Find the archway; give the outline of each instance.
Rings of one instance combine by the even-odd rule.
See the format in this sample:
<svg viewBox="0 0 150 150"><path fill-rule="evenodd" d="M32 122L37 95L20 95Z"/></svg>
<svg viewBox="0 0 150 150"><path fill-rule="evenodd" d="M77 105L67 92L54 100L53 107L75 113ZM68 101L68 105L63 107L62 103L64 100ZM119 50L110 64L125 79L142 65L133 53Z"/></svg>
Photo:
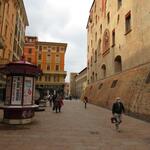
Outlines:
<svg viewBox="0 0 150 150"><path fill-rule="evenodd" d="M118 55L118 57L117 55L114 61L114 65L115 73L121 72L122 70L122 61L121 56Z"/></svg>

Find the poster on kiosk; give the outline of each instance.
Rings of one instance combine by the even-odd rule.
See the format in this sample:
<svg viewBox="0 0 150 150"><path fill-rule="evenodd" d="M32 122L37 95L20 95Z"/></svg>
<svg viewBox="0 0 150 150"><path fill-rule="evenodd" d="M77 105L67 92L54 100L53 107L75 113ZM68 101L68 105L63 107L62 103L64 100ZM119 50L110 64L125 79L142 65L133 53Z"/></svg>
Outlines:
<svg viewBox="0 0 150 150"><path fill-rule="evenodd" d="M23 77L21 76L13 76L12 91L12 102L11 100L12 105L21 105L22 99L22 93L23 81Z"/></svg>
<svg viewBox="0 0 150 150"><path fill-rule="evenodd" d="M25 77L24 86L24 105L31 105L32 103L32 94L33 90L32 92L33 86L33 77Z"/></svg>

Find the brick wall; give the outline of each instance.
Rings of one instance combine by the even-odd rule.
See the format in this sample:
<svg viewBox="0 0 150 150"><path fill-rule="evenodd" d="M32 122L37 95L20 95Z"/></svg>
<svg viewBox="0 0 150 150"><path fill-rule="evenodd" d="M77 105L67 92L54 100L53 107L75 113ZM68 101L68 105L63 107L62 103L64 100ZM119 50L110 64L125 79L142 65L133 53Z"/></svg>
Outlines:
<svg viewBox="0 0 150 150"><path fill-rule="evenodd" d="M126 109L126 113L130 114L143 119L150 120L150 83L146 83L146 81L147 77L150 72L150 63L147 63L147 64L131 69L104 79L105 80L100 80L95 83L89 85L86 89L84 95L82 95L82 98L85 94L89 99L89 102L103 107L111 109L112 105L112 104L115 100L116 97L121 97L122 100L125 105ZM115 82L117 82L116 84L115 86Z"/></svg>

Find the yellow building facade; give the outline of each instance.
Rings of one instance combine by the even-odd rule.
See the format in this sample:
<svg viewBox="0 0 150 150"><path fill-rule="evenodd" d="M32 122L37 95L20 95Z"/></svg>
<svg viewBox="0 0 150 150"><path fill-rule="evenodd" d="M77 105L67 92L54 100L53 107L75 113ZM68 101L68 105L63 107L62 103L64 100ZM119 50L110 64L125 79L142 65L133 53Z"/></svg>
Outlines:
<svg viewBox="0 0 150 150"><path fill-rule="evenodd" d="M64 71L65 59L65 54L67 46L67 44L65 43L47 42L38 41L36 37L26 36L26 41L24 49L24 53L26 60L31 62L40 67L43 72L42 76L39 77L36 82L36 88L40 90L45 91L49 90L51 93L55 91L53 90L60 92L64 92L65 79L66 75L66 71Z"/></svg>
<svg viewBox="0 0 150 150"><path fill-rule="evenodd" d="M0 46L1 44L0 53L0 64L4 64L9 62L13 60L18 60L21 56L23 54L24 38L26 26L28 25L28 21L25 8L24 5L23 0L1 0L0 3ZM15 55L15 59L14 57Z"/></svg>
<svg viewBox="0 0 150 150"><path fill-rule="evenodd" d="M25 8L24 5L23 0L0 0L0 65L3 65L10 62L15 60L19 60L23 53L24 39L25 31L27 24L28 26L28 21ZM5 76L2 76L0 73L0 99L3 99L3 95L5 88Z"/></svg>
<svg viewBox="0 0 150 150"><path fill-rule="evenodd" d="M90 11L89 19L87 25L87 31L88 45L87 43L88 51L88 83L92 83L128 69L130 69L139 65L150 62L150 34L149 30L150 30L149 14L150 6L147 0L140 1L130 0L114 0L116 1L108 0L94 0L92 5Z"/></svg>
<svg viewBox="0 0 150 150"><path fill-rule="evenodd" d="M120 97L124 104L126 109L126 113L133 115L137 117L145 119L150 120L150 103L149 99L150 93L149 94L150 84L150 20L150 16L149 12L150 8L150 3L146 0L139 1L137 0L94 0L91 7L88 21L87 26L87 51L88 55L87 60L87 75L88 85L85 92L83 96L87 96L90 102L97 105L111 109L116 97Z"/></svg>

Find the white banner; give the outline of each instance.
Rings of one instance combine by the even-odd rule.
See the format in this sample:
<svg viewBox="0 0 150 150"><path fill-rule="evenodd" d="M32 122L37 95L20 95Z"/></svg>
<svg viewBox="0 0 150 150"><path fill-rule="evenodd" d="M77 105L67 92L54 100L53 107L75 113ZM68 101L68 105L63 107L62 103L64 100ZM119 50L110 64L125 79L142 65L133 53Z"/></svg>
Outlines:
<svg viewBox="0 0 150 150"><path fill-rule="evenodd" d="M21 105L22 97L22 92L23 78L22 76L13 76L12 91L12 96L11 103L15 105Z"/></svg>
<svg viewBox="0 0 150 150"><path fill-rule="evenodd" d="M33 77L25 77L24 86L24 105L27 105L32 104L32 99L33 91L32 86L33 88Z"/></svg>

